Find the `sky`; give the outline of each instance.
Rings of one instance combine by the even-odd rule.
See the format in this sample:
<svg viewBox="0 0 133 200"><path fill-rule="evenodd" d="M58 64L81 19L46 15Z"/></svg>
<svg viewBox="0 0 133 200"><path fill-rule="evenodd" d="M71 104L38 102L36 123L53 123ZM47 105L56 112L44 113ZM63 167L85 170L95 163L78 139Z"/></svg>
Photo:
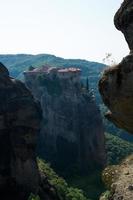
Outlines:
<svg viewBox="0 0 133 200"><path fill-rule="evenodd" d="M0 0L0 9L1 7L0 16L0 54L15 54L20 53L37 54L41 53L54 54L54 55L66 58L78 58L102 62L103 58L105 58L106 53L112 53L112 58L115 62L119 62L122 58L127 55L129 51L123 35L114 27L113 20L114 15L122 2L122 0L49 0Z"/></svg>

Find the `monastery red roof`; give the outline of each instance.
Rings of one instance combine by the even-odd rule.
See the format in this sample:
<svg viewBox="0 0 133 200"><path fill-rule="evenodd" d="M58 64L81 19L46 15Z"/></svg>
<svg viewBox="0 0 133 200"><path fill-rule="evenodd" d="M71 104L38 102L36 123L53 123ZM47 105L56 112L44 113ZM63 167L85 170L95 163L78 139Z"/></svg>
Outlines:
<svg viewBox="0 0 133 200"><path fill-rule="evenodd" d="M59 69L58 72L60 73L64 73L67 72L65 73L70 72L80 72L82 71L78 68L65 68L63 69Z"/></svg>

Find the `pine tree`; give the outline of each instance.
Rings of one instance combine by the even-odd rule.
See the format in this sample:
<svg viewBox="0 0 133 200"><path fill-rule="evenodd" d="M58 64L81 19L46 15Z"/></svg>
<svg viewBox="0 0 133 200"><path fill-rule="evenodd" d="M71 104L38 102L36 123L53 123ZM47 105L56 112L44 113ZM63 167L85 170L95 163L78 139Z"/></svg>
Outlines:
<svg viewBox="0 0 133 200"><path fill-rule="evenodd" d="M86 83L86 89L89 90L89 81L87 76Z"/></svg>

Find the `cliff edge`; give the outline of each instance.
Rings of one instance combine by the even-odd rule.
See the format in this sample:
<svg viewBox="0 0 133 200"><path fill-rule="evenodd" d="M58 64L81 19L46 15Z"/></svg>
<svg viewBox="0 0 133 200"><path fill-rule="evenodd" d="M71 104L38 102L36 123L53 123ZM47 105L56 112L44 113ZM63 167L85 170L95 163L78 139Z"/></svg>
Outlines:
<svg viewBox="0 0 133 200"><path fill-rule="evenodd" d="M106 193L99 199L102 200L132 200L133 198L133 155L132 155L128 157L119 165L110 166L105 169L103 173L102 178L105 184L110 191L107 198L107 193Z"/></svg>
<svg viewBox="0 0 133 200"><path fill-rule="evenodd" d="M25 77L25 81L27 86L32 92L34 96L40 103L42 108L43 114L43 118L41 126L41 131L39 149L39 154L44 158L50 162L53 166L59 170L67 173L72 169L78 169L84 172L89 169L92 169L105 166L106 161L106 157L104 141L104 131L101 117L100 112L93 98L91 93L86 88L82 86L80 78L81 70L77 68L55 68L44 66L24 73Z"/></svg>
<svg viewBox="0 0 133 200"><path fill-rule="evenodd" d="M124 58L123 59L118 65L111 67L107 68L104 73L102 78L99 83L99 90L102 96L103 100L105 104L109 109L110 110L106 115L106 117L120 128L124 129L133 134L133 103L132 105L133 99L133 1L129 0L125 0L118 11L115 16L114 21L116 28L117 28L123 32L130 49L130 54Z"/></svg>
<svg viewBox="0 0 133 200"><path fill-rule="evenodd" d="M57 199L54 189L50 185L47 180L45 176L39 172L36 160L36 147L37 139L40 128L41 114L41 110L40 108L29 91L23 83L10 77L8 71L4 65L0 62L0 199L3 200L13 199L16 200L27 200L30 194L30 193L39 194L42 200L44 199L49 200Z"/></svg>
<svg viewBox="0 0 133 200"><path fill-rule="evenodd" d="M114 18L114 22L117 29L121 31L124 35L127 42L131 53L127 56L117 65L106 69L99 83L99 90L101 94L104 104L109 108L109 112L105 116L116 125L120 128L124 129L133 134L133 0L125 0L117 12ZM104 170L103 175L103 180L108 188L110 192L103 194L100 200L133 200L133 154L127 158L119 165L114 166L110 166Z"/></svg>

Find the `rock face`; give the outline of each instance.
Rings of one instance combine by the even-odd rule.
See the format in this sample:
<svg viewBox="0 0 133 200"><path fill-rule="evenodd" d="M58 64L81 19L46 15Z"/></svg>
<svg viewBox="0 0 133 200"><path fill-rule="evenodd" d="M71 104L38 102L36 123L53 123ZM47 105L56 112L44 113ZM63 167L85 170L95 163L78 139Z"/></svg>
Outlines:
<svg viewBox="0 0 133 200"><path fill-rule="evenodd" d="M26 200L31 192L36 194L41 191L42 183L48 185L41 177L38 170L36 159L36 150L37 136L39 132L40 127L41 115L40 108L33 98L31 94L28 90L23 83L9 77L9 73L5 66L0 62L0 199L3 200L11 199L18 200ZM45 197L49 196L48 200L57 199L55 198L50 198L50 196L44 189L43 194ZM48 191L49 186L46 190Z"/></svg>
<svg viewBox="0 0 133 200"><path fill-rule="evenodd" d="M101 200L132 200L133 198L133 155L131 155L123 161L120 165L112 166L106 168L103 173L103 180L105 184L108 188L110 190L110 194L109 194L108 198L103 195L100 199Z"/></svg>
<svg viewBox="0 0 133 200"><path fill-rule="evenodd" d="M114 23L117 29L121 31L123 32L121 33L123 33L128 44L129 48L132 53L133 49L133 1L131 0L124 0L124 1L121 6L119 10L117 12L114 18Z"/></svg>
<svg viewBox="0 0 133 200"><path fill-rule="evenodd" d="M28 87L29 87L36 99L40 101L43 112L43 119L41 128L41 132L39 148L39 154L47 160L51 162L53 166L60 170L67 171L72 167L84 170L97 165L101 167L105 166L106 158L104 143L104 132L101 118L99 110L96 105L90 93L86 89L81 86L80 79L80 70L75 68L58 70L57 68L51 68L48 71L44 65L44 67L29 72L25 72L25 80Z"/></svg>
<svg viewBox="0 0 133 200"><path fill-rule="evenodd" d="M104 102L108 107L110 111L106 115L106 117L119 127L124 129L128 131L133 134L133 0L125 0L116 14L114 20L115 25L118 30L122 31L129 46L130 54L121 61L118 65L108 68L104 73L102 78L99 83L99 89L102 96ZM118 166L112 166L105 169L103 173L103 179L106 185L109 188L110 192L109 196L103 195L99 200L133 200L133 155L132 155L126 159Z"/></svg>
<svg viewBox="0 0 133 200"><path fill-rule="evenodd" d="M129 0L125 0L118 11L115 16L114 21L116 28L122 31L123 32L130 49L130 54L121 61L118 65L111 67L106 70L105 71L102 78L99 83L99 89L101 93L104 102L108 107L110 111L110 112L106 114L106 117L114 123L120 128L122 128L133 134L133 1Z"/></svg>

